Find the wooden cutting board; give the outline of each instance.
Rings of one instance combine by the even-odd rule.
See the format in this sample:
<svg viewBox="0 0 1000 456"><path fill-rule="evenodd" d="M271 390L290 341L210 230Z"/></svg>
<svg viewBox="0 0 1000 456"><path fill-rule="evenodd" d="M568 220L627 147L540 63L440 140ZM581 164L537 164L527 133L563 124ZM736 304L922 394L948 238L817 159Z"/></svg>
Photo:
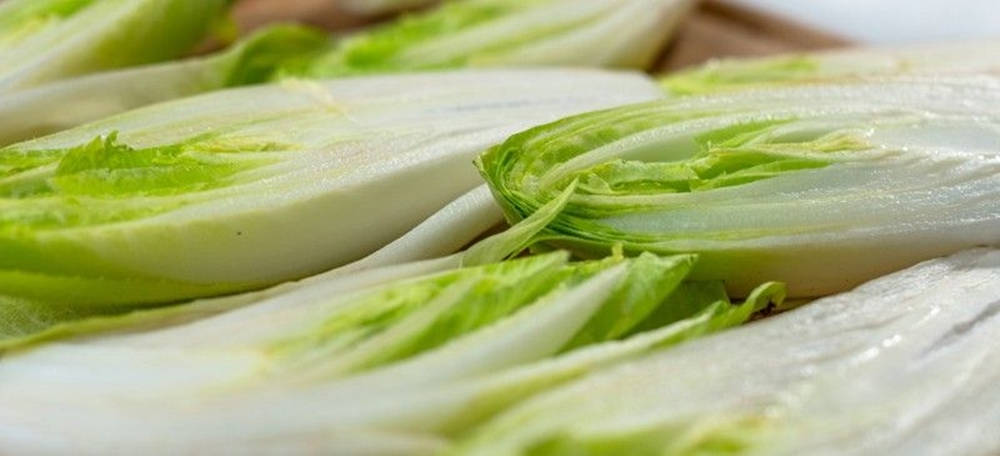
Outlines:
<svg viewBox="0 0 1000 456"><path fill-rule="evenodd" d="M706 0L684 21L671 45L666 49L655 70L668 71L703 62L717 57L734 56L751 56L832 48L850 45L844 39L797 24L793 21L737 6L722 0ZM386 18L363 18L338 7L338 0L242 0L237 4L235 17L242 30L251 30L267 23L281 21L301 21L336 31L343 31L377 22Z"/></svg>

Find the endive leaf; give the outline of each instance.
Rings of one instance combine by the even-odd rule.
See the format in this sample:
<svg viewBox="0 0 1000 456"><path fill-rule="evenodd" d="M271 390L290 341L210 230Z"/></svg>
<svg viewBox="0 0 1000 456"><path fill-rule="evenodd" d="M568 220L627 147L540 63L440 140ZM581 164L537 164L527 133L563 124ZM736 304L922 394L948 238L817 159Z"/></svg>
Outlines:
<svg viewBox="0 0 1000 456"><path fill-rule="evenodd" d="M731 292L742 295L764 280L787 281L791 296L806 297L833 293L920 261L973 246L1000 243L1000 160L999 81L991 77L949 77L938 76L862 80L771 89L641 104L576 116L518 134L477 159L478 166L511 221L518 221L575 184L574 196L538 240L586 255L600 255L619 245L632 252L700 253L693 278L725 281Z"/></svg>

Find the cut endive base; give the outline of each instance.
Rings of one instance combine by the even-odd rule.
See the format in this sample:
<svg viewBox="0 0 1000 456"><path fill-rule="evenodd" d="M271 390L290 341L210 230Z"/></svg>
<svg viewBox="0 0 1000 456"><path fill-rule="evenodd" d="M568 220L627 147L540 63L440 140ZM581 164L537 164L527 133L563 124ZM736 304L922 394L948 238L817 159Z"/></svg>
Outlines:
<svg viewBox="0 0 1000 456"><path fill-rule="evenodd" d="M585 255L601 255L620 243L630 252L697 253L701 256L695 278L725 281L731 292L741 296L765 279L787 282L791 296L810 297L846 290L860 283L924 260L967 248L1000 244L1000 81L994 77L922 76L855 80L661 101L580 115L522 132L478 158L477 164L510 220L516 222L573 185L575 190L564 211L537 240Z"/></svg>

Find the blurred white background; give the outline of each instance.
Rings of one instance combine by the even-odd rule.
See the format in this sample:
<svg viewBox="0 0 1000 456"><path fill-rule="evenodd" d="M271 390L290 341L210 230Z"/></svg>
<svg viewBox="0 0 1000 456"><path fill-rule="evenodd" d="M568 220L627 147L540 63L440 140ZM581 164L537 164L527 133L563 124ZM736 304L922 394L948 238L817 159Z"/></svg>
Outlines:
<svg viewBox="0 0 1000 456"><path fill-rule="evenodd" d="M890 44L994 38L1000 39L1000 0L729 0L734 3L741 4L772 12L859 42L878 44Z"/></svg>

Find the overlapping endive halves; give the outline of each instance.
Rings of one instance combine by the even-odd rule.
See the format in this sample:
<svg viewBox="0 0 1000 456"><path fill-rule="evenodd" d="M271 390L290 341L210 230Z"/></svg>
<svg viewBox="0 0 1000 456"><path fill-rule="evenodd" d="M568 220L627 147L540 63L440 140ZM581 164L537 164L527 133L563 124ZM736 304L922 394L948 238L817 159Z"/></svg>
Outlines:
<svg viewBox="0 0 1000 456"><path fill-rule="evenodd" d="M612 363L745 321L769 300L782 298L780 286L767 285L755 298L736 307L730 304L719 283L682 282L696 259L690 254L665 258L648 255L568 264L565 251L506 262L424 274L437 267L425 262L336 277L323 277L250 295L254 303L198 321L157 321L153 327L130 327L129 317L121 317L120 334L83 337L5 353L0 365L0 446L10 451L33 453L71 451L87 454L124 450L166 454L218 448L291 450L303 444L329 452L352 446L380 455L386 438L445 444L449 437L535 392ZM35 437L58 433L61 439ZM408 455L423 448L406 446ZM86 423L71 417L86 415Z"/></svg>
<svg viewBox="0 0 1000 456"><path fill-rule="evenodd" d="M308 275L354 260L384 245L480 181L470 163L477 153L520 129L569 114L660 97L656 84L641 75L587 70L469 71L317 82L300 81L225 91L150 107L64 132L0 149L0 280L1 320L32 332L62 320L116 312L151 304L256 288Z"/></svg>
<svg viewBox="0 0 1000 456"><path fill-rule="evenodd" d="M794 87L649 103L580 115L521 133L482 156L477 163L511 220L517 221L576 182L575 194L541 239L584 253L604 251L619 242L632 251L697 252L703 257L695 274L699 278L724 280L734 293L743 293L761 280L785 281L792 296L815 296L835 292L926 259L971 247L1000 243L1000 80L989 77L961 78L931 77L882 79Z"/></svg>
<svg viewBox="0 0 1000 456"><path fill-rule="evenodd" d="M185 53L202 39L206 32L225 10L229 0L8 0L0 4L0 100L9 97L11 93L64 78L109 69L169 59Z"/></svg>
<svg viewBox="0 0 1000 456"><path fill-rule="evenodd" d="M803 308L609 369L533 399L481 428L455 454L472 455L663 454L886 455L998 454L1000 447L1000 351L1000 251L974 250L935 260L871 282L847 293L817 301Z"/></svg>
<svg viewBox="0 0 1000 456"><path fill-rule="evenodd" d="M715 60L703 65L675 73L663 79L663 85L672 95L689 95L758 88L776 85L819 82L854 77L889 76L905 74L971 74L1000 72L1000 41L982 41L942 44L920 45L892 48L862 48L756 58L734 58Z"/></svg>
<svg viewBox="0 0 1000 456"><path fill-rule="evenodd" d="M463 67L496 67L542 65L646 67L673 30L673 25L689 9L690 0L466 0L451 2L424 13L416 13L369 30L363 30L335 44L319 31L286 26L260 33L219 54L165 64L108 72L45 85L0 100L0 145L68 128L152 103L222 88L290 77L325 78L338 76Z"/></svg>

